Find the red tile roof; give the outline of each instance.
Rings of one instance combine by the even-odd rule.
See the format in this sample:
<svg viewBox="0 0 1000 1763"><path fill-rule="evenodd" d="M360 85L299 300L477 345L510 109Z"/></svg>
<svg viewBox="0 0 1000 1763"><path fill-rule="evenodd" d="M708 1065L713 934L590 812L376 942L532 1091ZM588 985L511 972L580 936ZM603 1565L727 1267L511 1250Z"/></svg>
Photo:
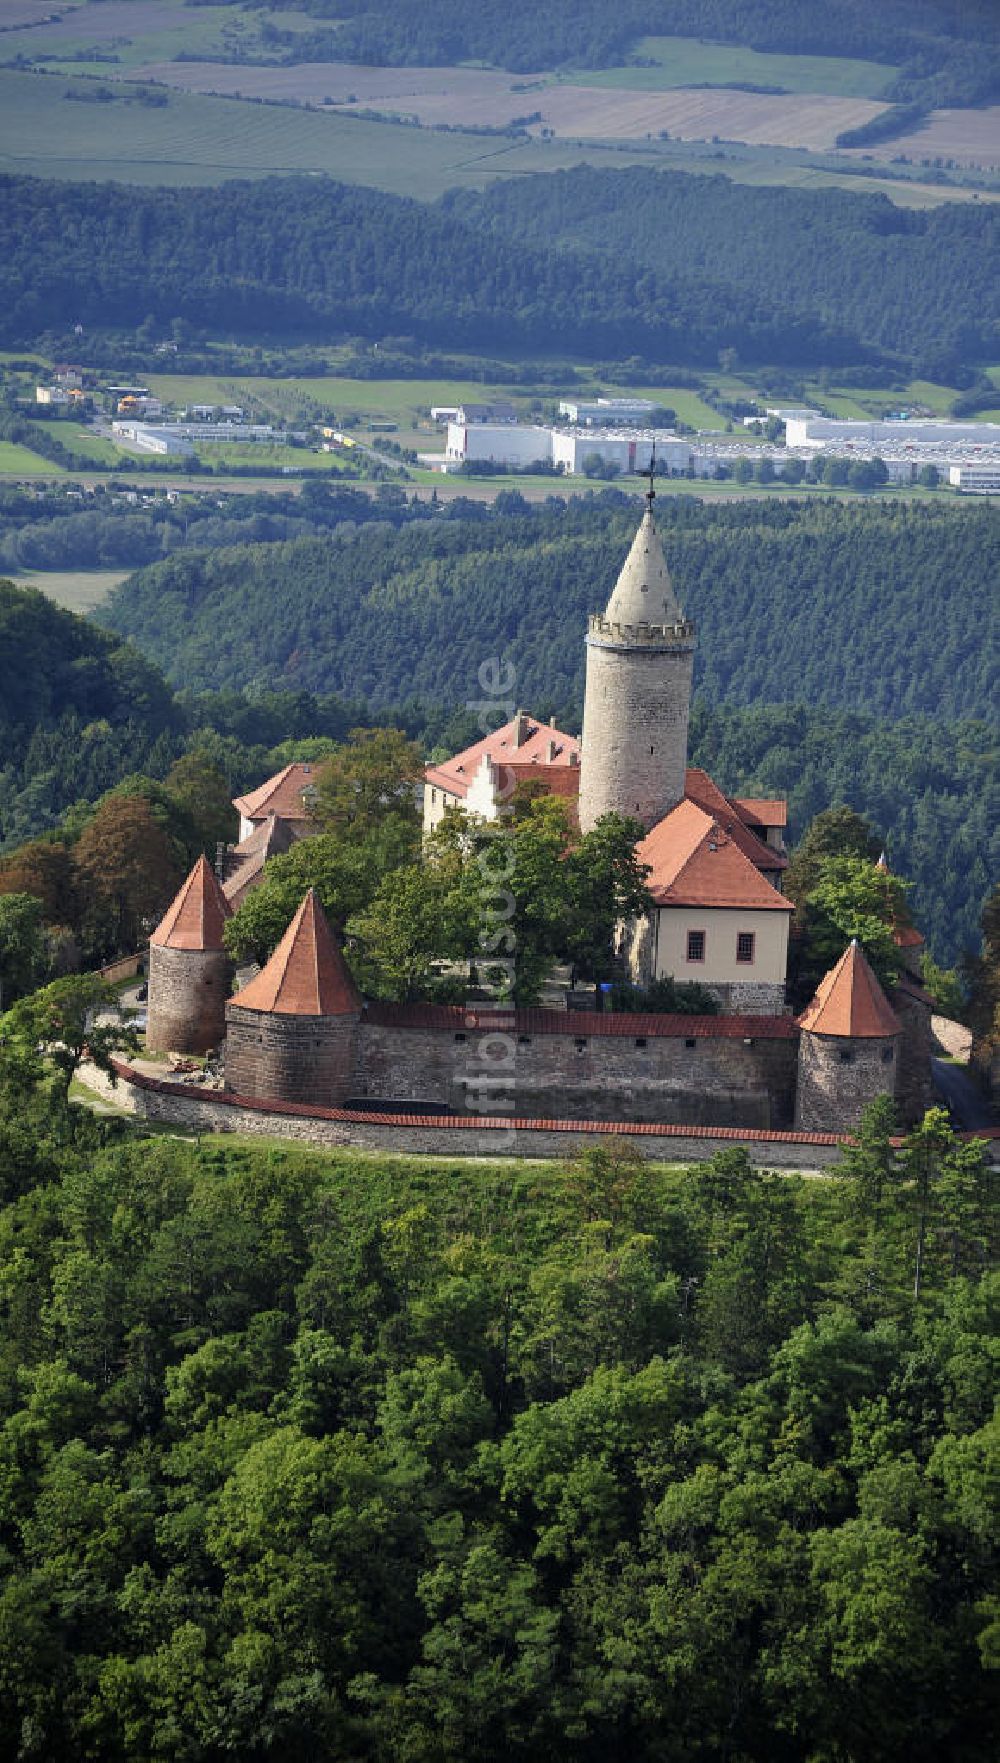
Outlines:
<svg viewBox="0 0 1000 1763"><path fill-rule="evenodd" d="M727 797L704 769L688 768L685 779L685 796L717 821L720 827L759 869L774 872L787 868L788 860L785 854L769 846L747 826L736 800Z"/></svg>
<svg viewBox="0 0 1000 1763"><path fill-rule="evenodd" d="M896 925L893 930L893 941L900 948L912 948L924 946L925 938L915 926Z"/></svg>
<svg viewBox="0 0 1000 1763"><path fill-rule="evenodd" d="M354 983L314 890L310 888L286 933L263 969L230 1000L237 1007L264 1012L302 1016L336 1016L360 1011L361 1004Z"/></svg>
<svg viewBox="0 0 1000 1763"><path fill-rule="evenodd" d="M303 791L312 788L322 767L321 763L294 762L284 768L247 795L234 799L234 807L246 820L259 821L271 814L298 821L309 818L308 804L303 801Z"/></svg>
<svg viewBox="0 0 1000 1763"><path fill-rule="evenodd" d="M734 837L720 827L718 821L691 800L685 799L660 821L637 846L637 858L651 869L645 884L657 905L793 911L793 905L770 884Z"/></svg>
<svg viewBox="0 0 1000 1763"><path fill-rule="evenodd" d="M266 863L271 856L288 851L296 838L294 824L271 813L267 818L255 824L252 832L230 852L228 862L231 866L222 883L222 889L233 911L237 910L244 896L261 877Z"/></svg>
<svg viewBox="0 0 1000 1763"><path fill-rule="evenodd" d="M799 1027L814 1033L843 1038L886 1038L900 1033L900 1024L880 984L856 940L852 941L839 961L823 978L813 999L798 1019Z"/></svg>
<svg viewBox="0 0 1000 1763"><path fill-rule="evenodd" d="M231 909L206 858L202 854L188 876L160 923L150 937L151 944L158 947L189 950L221 950L223 946L223 930Z"/></svg>
<svg viewBox="0 0 1000 1763"><path fill-rule="evenodd" d="M753 826L759 825L766 828L787 826L787 802L783 799L770 799L733 797L732 800L748 825Z"/></svg>
<svg viewBox="0 0 1000 1763"><path fill-rule="evenodd" d="M460 799L465 797L485 754L496 766L513 768L516 782L536 775L548 782L552 794L573 795L578 792L580 744L577 738L521 712L517 717L480 741L440 764L428 767L424 774L426 782ZM548 756L550 742L554 743L556 751L552 760ZM520 724L521 740L517 739Z"/></svg>
<svg viewBox="0 0 1000 1763"><path fill-rule="evenodd" d="M715 1015L691 1015L656 1013L565 1011L535 1007L500 1009L479 1002L466 1005L400 1004L371 1001L365 1005L365 1020L374 1026L438 1030L471 1034L488 1032L575 1037L719 1038L734 1039L794 1039L798 1033L790 1016Z"/></svg>

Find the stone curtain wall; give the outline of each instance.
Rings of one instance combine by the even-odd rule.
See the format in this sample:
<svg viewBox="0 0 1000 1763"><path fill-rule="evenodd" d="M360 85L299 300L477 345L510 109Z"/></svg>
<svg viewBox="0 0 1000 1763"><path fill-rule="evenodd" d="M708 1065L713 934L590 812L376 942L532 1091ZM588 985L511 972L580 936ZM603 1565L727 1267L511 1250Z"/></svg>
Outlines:
<svg viewBox="0 0 1000 1763"><path fill-rule="evenodd" d="M358 1014L346 1014L334 1017L311 1017L242 1009L231 1003L226 1013L227 1028L225 1071L226 1088L246 1096L272 1098L329 1107L341 1106L352 1090L357 1052Z"/></svg>
<svg viewBox="0 0 1000 1763"><path fill-rule="evenodd" d="M203 1054L221 1045L226 1033L225 1007L232 990L232 966L224 952L174 949L151 944L150 951L147 1045L153 1050Z"/></svg>
<svg viewBox="0 0 1000 1763"><path fill-rule="evenodd" d="M409 1155L539 1158L565 1160L604 1137L622 1139L648 1159L661 1162L706 1161L726 1148L744 1147L758 1166L780 1168L828 1168L837 1163L842 1141L833 1135L753 1132L738 1129L517 1119L439 1119L392 1115L363 1116L355 1111L289 1105L206 1091L147 1077L117 1062L120 1077L116 1086L93 1066L81 1067L80 1080L116 1107L139 1118L198 1133L234 1133L290 1140L323 1148L349 1147Z"/></svg>
<svg viewBox="0 0 1000 1763"><path fill-rule="evenodd" d="M114 984L124 979L138 976L143 970L143 957L141 953L135 953L121 958L104 966L99 970L101 979L110 984Z"/></svg>
<svg viewBox="0 0 1000 1763"><path fill-rule="evenodd" d="M897 1099L898 1117L903 1124L910 1125L921 1118L934 1099L931 1065L933 1051L932 1006L907 991L904 984L891 993L892 1006L901 1024L902 1032L898 1048Z"/></svg>
<svg viewBox="0 0 1000 1763"><path fill-rule="evenodd" d="M895 1095L898 1057L898 1038L851 1039L819 1035L804 1030L800 1037L797 1100L795 1123L797 1130L827 1132L849 1132L858 1125L864 1108L880 1094ZM889 1059L882 1057L887 1051L892 1055Z"/></svg>
<svg viewBox="0 0 1000 1763"><path fill-rule="evenodd" d="M704 1162L726 1148L743 1147L758 1168L834 1170L847 1137L824 1133L790 1132L755 1133L736 1129L594 1123L574 1121L440 1120L388 1115L365 1118L353 1111L297 1107L195 1090L133 1072L122 1062L115 1062L121 1076L116 1086L93 1066L81 1067L80 1080L123 1112L190 1132L246 1134L291 1140L328 1149L350 1146L375 1152L426 1155L567 1159L606 1136L625 1141L647 1159L659 1162ZM991 1145L993 1163L1000 1161L1000 1128L960 1136L985 1140Z"/></svg>
<svg viewBox="0 0 1000 1763"><path fill-rule="evenodd" d="M648 1036L574 1035L571 1014L564 1033L523 1036L513 1032L514 1066L507 1069L514 1110L518 1115L596 1121L634 1121L764 1129L791 1125L794 1109L796 1038ZM366 1022L362 1029L352 1097L445 1104L460 1115L476 1107L476 1082L488 1068L477 1060L478 1034L447 1029L392 1027Z"/></svg>

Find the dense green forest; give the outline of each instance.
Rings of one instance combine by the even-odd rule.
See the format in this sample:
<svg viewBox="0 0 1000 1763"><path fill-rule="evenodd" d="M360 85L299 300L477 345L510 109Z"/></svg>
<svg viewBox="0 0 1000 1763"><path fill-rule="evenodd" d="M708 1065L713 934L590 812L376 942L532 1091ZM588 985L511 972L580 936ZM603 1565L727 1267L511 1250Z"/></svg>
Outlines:
<svg viewBox="0 0 1000 1763"><path fill-rule="evenodd" d="M31 999L0 1021L0 1279L4 1323L0 1353L0 1737L9 1758L193 1763L281 1756L289 1763L445 1763L448 1759L695 1763L992 1763L996 1715L996 1180L934 1113L893 1157L880 1107L838 1175L823 1182L755 1172L739 1150L686 1172L647 1167L603 1144L561 1167L449 1163L155 1138L81 1114L43 1074Z"/></svg>
<svg viewBox="0 0 1000 1763"><path fill-rule="evenodd" d="M144 504L137 507L126 502L127 489L98 483L85 498L78 486L53 484L41 488L0 484L0 570L31 571L140 567L188 547L204 548L292 539L326 532L348 521L359 525L375 520L397 524L432 516L434 507L391 491L378 498L325 479L307 480L297 492L269 486L257 492L220 495L217 490L173 499L155 486L143 486Z"/></svg>
<svg viewBox="0 0 1000 1763"><path fill-rule="evenodd" d="M605 604L635 532L636 500L614 491L533 507L516 495L463 518L422 519L400 529L376 523L326 538L178 554L121 584L96 617L135 642L177 682L195 690L248 685L357 693L379 708L411 695L454 706L472 694L480 659L503 648L515 664L521 701L573 718L582 703L585 618ZM713 702L795 701L862 710L890 718L910 713L952 717L982 713L996 688L996 656L990 618L1000 569L1000 516L990 505L705 503L672 496L659 504L658 521L681 602L700 627L695 685Z"/></svg>
<svg viewBox="0 0 1000 1763"><path fill-rule="evenodd" d="M516 71L607 66L626 61L640 39L650 34L678 35L746 45L757 50L859 57L903 64L897 77L887 76L886 95L939 104L985 103L1000 90L995 6L987 0L883 0L875 8L865 0L831 0L822 6L803 5L800 0L622 0L612 8L603 0L551 0L544 6L517 0L501 8L486 0L455 7L450 0L426 0L414 7L391 6L372 0L287 0L296 11L337 20L336 31L311 42L292 41L294 58L310 53L376 64L440 64L479 60Z"/></svg>
<svg viewBox="0 0 1000 1763"><path fill-rule="evenodd" d="M618 172L581 166L569 171L495 183L482 193L453 192L441 200L443 208L496 236L497 230L528 248L586 250L641 265L666 283L726 280L727 286L752 290L766 312L791 303L799 315L812 314L869 344L913 362L927 377L946 376L997 350L1000 333L996 267L1000 258L1000 214L956 203L925 210L897 207L888 197L743 186L719 175L710 179L640 167ZM956 261L971 275L959 302L954 302Z"/></svg>
<svg viewBox="0 0 1000 1763"><path fill-rule="evenodd" d="M997 354L996 205L955 204L925 211L899 209L882 198L732 186L726 179L638 171L630 174L570 173L522 180L513 191L427 204L316 179L265 180L202 190L129 189L0 177L0 343L19 346L82 322L89 330L186 323L200 332L250 340L408 337L418 345L528 353L543 351L716 367L720 350L734 348L743 362L836 367L882 359L937 373ZM605 250L604 226L613 228L613 253Z"/></svg>

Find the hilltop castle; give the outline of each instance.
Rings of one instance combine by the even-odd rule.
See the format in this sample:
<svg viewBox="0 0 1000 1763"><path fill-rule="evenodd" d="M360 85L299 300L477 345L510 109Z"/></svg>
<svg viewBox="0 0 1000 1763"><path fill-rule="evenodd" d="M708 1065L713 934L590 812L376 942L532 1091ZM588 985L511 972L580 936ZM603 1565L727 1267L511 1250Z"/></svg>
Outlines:
<svg viewBox="0 0 1000 1763"><path fill-rule="evenodd" d="M523 1118L838 1132L853 1128L868 1100L888 1092L906 1119L920 1114L929 1097L930 999L918 982L919 934L899 934L904 973L889 999L856 943L846 950L797 1021L784 1002L791 902L783 895L785 803L727 796L706 773L686 764L695 631L675 596L656 524L652 486L641 524L604 613L589 619L583 735L580 741L521 712L471 747L425 772L424 827L430 833L450 807L490 821L502 813L518 782L532 780L572 803L584 833L610 811L638 820L646 830L637 852L648 868L649 911L620 929L618 953L638 986L660 977L700 981L720 1003L718 1016L691 1016L483 1006L391 1005L363 1000L312 891L263 970L236 994L223 940L224 921L261 877L267 857L312 832L313 767L294 763L238 802L241 842L219 856L218 874L201 858L151 939L147 1043L152 1049L200 1052L224 1046L225 1089L244 1098L320 1107L470 1113L489 1104L491 1075L470 1065L469 1040L488 1030L511 1048L507 1078Z"/></svg>

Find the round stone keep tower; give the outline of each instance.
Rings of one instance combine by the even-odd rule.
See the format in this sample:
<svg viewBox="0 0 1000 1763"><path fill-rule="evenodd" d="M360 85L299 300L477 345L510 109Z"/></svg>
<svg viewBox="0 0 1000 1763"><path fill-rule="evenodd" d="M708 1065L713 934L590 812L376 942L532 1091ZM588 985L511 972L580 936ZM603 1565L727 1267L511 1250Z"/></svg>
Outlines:
<svg viewBox="0 0 1000 1763"><path fill-rule="evenodd" d="M826 974L810 1004L797 1020L800 1030L795 1125L801 1131L850 1132L858 1126L864 1108L880 1094L895 1098L897 1090L900 1023L860 947L854 939L834 968Z"/></svg>
<svg viewBox="0 0 1000 1763"><path fill-rule="evenodd" d="M314 890L310 890L267 964L226 1006L225 1088L244 1096L331 1107L342 1106L353 1089L361 1001Z"/></svg>
<svg viewBox="0 0 1000 1763"><path fill-rule="evenodd" d="M655 492L649 488L647 508L605 613L592 616L588 626L585 700L581 754L579 817L582 832L588 832L602 815L611 811L639 820L648 830L684 797L695 628L684 616L673 591L653 511Z"/></svg>
<svg viewBox="0 0 1000 1763"><path fill-rule="evenodd" d="M225 1006L232 984L232 967L223 943L223 930L231 909L207 860L201 856L150 939L146 1044L148 1049L203 1054L220 1045L225 1035Z"/></svg>

